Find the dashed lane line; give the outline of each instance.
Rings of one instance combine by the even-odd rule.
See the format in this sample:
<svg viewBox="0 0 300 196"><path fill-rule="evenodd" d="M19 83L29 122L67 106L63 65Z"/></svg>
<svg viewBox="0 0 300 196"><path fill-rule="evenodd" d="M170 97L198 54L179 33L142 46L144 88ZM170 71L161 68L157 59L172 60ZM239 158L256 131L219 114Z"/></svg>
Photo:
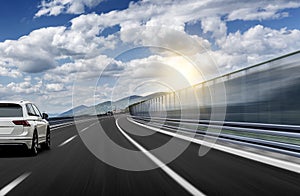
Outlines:
<svg viewBox="0 0 300 196"><path fill-rule="evenodd" d="M65 145L70 142L78 136L76 135L73 136L65 141L59 145L57 146L60 147L61 147Z"/></svg>
<svg viewBox="0 0 300 196"><path fill-rule="evenodd" d="M28 177L31 173L32 172L29 172L25 173L20 176L4 187L0 190L0 196L2 196L6 195L19 184Z"/></svg>
<svg viewBox="0 0 300 196"><path fill-rule="evenodd" d="M82 133L90 128L96 124L96 122L92 124L85 128L78 132L81 133Z"/></svg>

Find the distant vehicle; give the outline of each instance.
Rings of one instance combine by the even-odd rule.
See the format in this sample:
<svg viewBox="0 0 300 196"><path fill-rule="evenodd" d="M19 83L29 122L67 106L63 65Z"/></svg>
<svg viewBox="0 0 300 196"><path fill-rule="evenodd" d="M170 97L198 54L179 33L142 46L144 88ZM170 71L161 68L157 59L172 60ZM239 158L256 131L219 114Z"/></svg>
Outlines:
<svg viewBox="0 0 300 196"><path fill-rule="evenodd" d="M112 116L113 114L113 112L111 111L107 111L106 114L108 116Z"/></svg>
<svg viewBox="0 0 300 196"><path fill-rule="evenodd" d="M10 146L13 145L19 145L27 147L30 154L34 156L37 155L39 146L45 149L50 149L50 128L48 120L47 122L48 115L45 113L41 114L38 108L33 103L26 101L0 101L0 145Z"/></svg>

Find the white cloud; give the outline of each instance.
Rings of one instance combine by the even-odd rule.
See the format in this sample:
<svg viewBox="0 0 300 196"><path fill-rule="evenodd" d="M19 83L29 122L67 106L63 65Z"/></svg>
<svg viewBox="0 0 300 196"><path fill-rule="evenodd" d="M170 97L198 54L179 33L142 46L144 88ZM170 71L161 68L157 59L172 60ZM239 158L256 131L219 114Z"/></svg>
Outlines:
<svg viewBox="0 0 300 196"><path fill-rule="evenodd" d="M220 19L220 17L206 17L208 18L203 18L201 21L201 25L204 33L211 32L212 32L213 39L214 38L215 38L217 43L221 41L226 37L227 33L227 27L225 22Z"/></svg>
<svg viewBox="0 0 300 196"><path fill-rule="evenodd" d="M222 1L213 1L209 0L203 1L196 1L192 0L182 1L160 1L159 3L155 1L144 1L136 3L131 3L128 9L120 11L113 11L102 15L93 14L83 15L72 20L72 30L81 29L82 33L94 35L98 32L107 27L116 25L120 25L121 29L121 41L148 44L158 44L168 46L165 42L176 44L180 43L178 36L174 36L170 34L166 37L168 29L174 29L184 34L184 28L187 23L192 23L196 21L200 21L204 32L212 32L213 37L219 45L225 40L227 33L226 20L232 20L239 19L243 20L266 19L270 19L286 16L288 15L284 12L280 12L284 9L291 8L300 7L299 1L283 1L270 3L270 1L238 1L230 0L225 3ZM221 17L226 19L221 20ZM240 14L234 14L238 12Z"/></svg>
<svg viewBox="0 0 300 196"><path fill-rule="evenodd" d="M87 7L91 8L96 6L102 2L104 0L51 0L49 1L43 0L39 6L39 10L35 15L35 17L39 17L45 15L52 16L56 16L63 13L74 14L79 14L84 13L86 7Z"/></svg>
<svg viewBox="0 0 300 196"><path fill-rule="evenodd" d="M113 59L108 57L105 55L100 55L98 56L93 58L83 59L76 59L74 62L70 63L66 63L60 66L58 66L54 69L53 70L49 70L44 76L44 80L49 81L63 83L70 83L75 80L78 79L87 79L96 78L100 76L100 75L106 67L110 65L115 64L119 65L119 63ZM115 70L120 69L120 67L115 67Z"/></svg>
<svg viewBox="0 0 300 196"><path fill-rule="evenodd" d="M265 16L263 19L271 18L282 9L300 6L300 3L296 1L270 3L269 1L240 1L238 2L231 0L225 3L211 0L199 1L188 0L186 1L170 1L156 2L144 1L136 3L131 3L128 9L121 11L114 11L104 14L99 15L95 14L82 15L72 20L72 24L70 28L60 27L50 27L36 30L16 41L6 41L0 44L0 53L2 58L10 59L10 64L18 67L21 71L33 73L55 68L57 65L56 60L65 57L70 57L74 59L89 58L94 58L106 50L113 50L118 42L115 36L111 35L105 38L98 35L106 27L117 25L121 25L121 37L122 41L139 43L150 45L160 45L181 51L181 48L194 48L181 39L185 33L184 30L185 24L200 21L204 32L212 32L214 37L219 45L223 42L226 35L226 23L219 18L227 15L227 20L233 20L238 18L234 14L239 11L241 19L255 19L250 15L260 14L265 12L272 13L270 16ZM101 1L82 1L64 0L62 1L55 0L47 2L43 1L41 10L47 7L52 8L61 5L69 7L82 5L91 7L96 5ZM209 43L200 37L194 36L194 41L209 47ZM175 34L170 31L170 29L178 30Z"/></svg>
<svg viewBox="0 0 300 196"><path fill-rule="evenodd" d="M161 55L164 55L176 52L182 55L191 55L204 52L210 49L210 45L209 41L198 36L191 36L186 33L182 31L175 30L171 28L165 27L164 28L155 26L138 26L140 27L124 28L122 27L120 31L120 38L123 42L127 42L132 43L132 42L138 46L142 46L153 47L152 50L159 50L161 53Z"/></svg>
<svg viewBox="0 0 300 196"><path fill-rule="evenodd" d="M230 12L228 16L228 20L235 20L239 19L244 20L258 20L275 19L289 16L287 12L279 12L277 11L289 8L296 8L300 6L300 2L298 1L275 1L277 2L271 1L260 1L262 2L248 1L250 2L248 3L253 2L258 4L255 6L248 6L240 7L239 9L235 9Z"/></svg>
<svg viewBox="0 0 300 196"><path fill-rule="evenodd" d="M217 55L223 60L217 62L222 66L229 66L229 67L241 65L247 65L256 63L281 55L298 50L300 47L300 30L287 30L285 27L279 30L275 30L270 28L264 27L262 25L258 25L251 28L247 31L243 33L238 32L229 34L226 39L220 46L222 52L219 52L219 54L223 53L224 56Z"/></svg>
<svg viewBox="0 0 300 196"><path fill-rule="evenodd" d="M27 81L23 81L25 82L18 83L12 82L7 85L7 90L18 93L30 94L33 93L39 93L40 91L41 84L37 83L39 84L34 85Z"/></svg>
<svg viewBox="0 0 300 196"><path fill-rule="evenodd" d="M3 67L1 65L0 70L0 76L5 76L15 78L22 77L22 73L17 70L18 69L14 69Z"/></svg>
<svg viewBox="0 0 300 196"><path fill-rule="evenodd" d="M51 92L56 92L64 90L64 88L63 84L59 83L54 83L52 84L47 84L46 86L46 90L50 91Z"/></svg>
<svg viewBox="0 0 300 196"><path fill-rule="evenodd" d="M4 42L0 43L0 48L1 58L8 59L10 65L17 66L21 71L34 73L44 71L55 67L55 58L59 53L59 49L52 45L53 40L56 35L64 31L64 27L51 27L47 28L43 28L32 32L29 35L21 37L19 40L7 40Z"/></svg>
<svg viewBox="0 0 300 196"><path fill-rule="evenodd" d="M282 10L288 8L295 8L300 6L299 1L278 1L274 2L270 1L252 0L254 1L243 0L239 1L231 0L225 2L223 1L204 0L200 1L188 0L183 1L179 0L174 0L172 1L142 1L130 4L128 9L120 11L112 11L108 13L99 15L95 14L92 14L80 16L72 20L73 26L86 27L91 24L97 29L97 25L104 27L113 26L117 24L122 24L127 25L130 23L146 24L149 26L158 26L172 28L179 30L184 30L185 23L197 21L204 18L213 17L227 16L227 20L234 20L239 19L244 20L265 19L269 19L287 16L286 12L279 12ZM74 2L71 0L66 0L60 3L56 0L49 1L49 7L53 7L59 4L67 4ZM88 3L82 0L77 1L81 3L90 6L98 4L100 1L92 0ZM47 7L45 3L43 7Z"/></svg>
<svg viewBox="0 0 300 196"><path fill-rule="evenodd" d="M17 40L8 40L0 43L0 57L6 60L10 66L17 66L22 72L35 73L42 72L54 68L58 65L57 60L67 57L71 57L73 59L92 58L99 55L101 51L114 48L116 43L111 35L105 38L97 36L98 32L90 33L84 32L80 29L67 29L64 27L47 27L49 28L44 28L33 31L28 35L22 37Z"/></svg>
<svg viewBox="0 0 300 196"><path fill-rule="evenodd" d="M93 97L86 93L93 91L92 86L101 73L106 77L121 76L123 81L119 84L119 97L124 97L129 91L123 90L133 88L133 83L139 83L146 79L162 79L165 74L179 64L182 60L172 53L177 52L188 57L198 65L208 65L202 54L208 50L211 56L222 69L228 70L257 62L299 49L299 30L291 30L285 29L277 30L265 27L259 25L251 28L244 33L236 32L228 34L226 23L233 20L259 20L274 19L289 16L285 9L299 7L300 1L279 1L243 0L239 1L231 0L226 1L204 0L200 1L190 0L169 0L165 1L151 0L145 0L130 4L128 9L101 14L94 13L85 15L81 15L71 20L71 26L67 28L62 26L58 27L49 27L36 30L17 40L10 40L0 43L0 59L6 63L0 64L0 76L9 76L15 80L8 85L0 85L1 97L8 95L18 97L33 94L39 94L38 98L33 98L42 105L47 100L47 106L50 111L56 111L62 108L71 107L72 87L74 80L78 79L82 80L79 85L81 92L78 101L83 100L85 104L91 104ZM86 7L93 7L99 4L101 0L52 0L43 2L35 16L51 15L55 16L64 13L83 13ZM127 49L144 45L153 47L151 52L157 54L149 57L133 59L129 62L114 61L112 57ZM196 35L190 36L185 31L186 24L199 24L203 32L213 36L208 40ZM105 37L99 36L107 27L120 26L120 32ZM112 91L112 87L107 86L102 88L97 98L106 99ZM27 77L27 74L21 72L38 73L38 76ZM68 58L70 62L59 64L60 60ZM104 73L102 71L109 64L113 66ZM162 63L173 63L173 67L163 66ZM25 77L24 81L16 80L21 76ZM155 50L154 47L162 47L166 49ZM108 83L112 82L106 78Z"/></svg>

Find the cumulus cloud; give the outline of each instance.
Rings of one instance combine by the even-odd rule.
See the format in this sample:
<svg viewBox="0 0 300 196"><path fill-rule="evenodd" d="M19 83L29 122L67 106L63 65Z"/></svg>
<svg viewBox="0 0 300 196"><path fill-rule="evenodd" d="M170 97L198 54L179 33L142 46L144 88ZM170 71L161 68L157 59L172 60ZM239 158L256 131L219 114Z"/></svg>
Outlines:
<svg viewBox="0 0 300 196"><path fill-rule="evenodd" d="M122 27L120 33L122 42L127 42L134 43L137 45L147 46L160 47L165 48L161 52L162 54L168 51L168 50L175 51L184 55L190 55L203 52L208 49L210 49L210 45L209 41L198 36L191 36L184 32L165 27L165 28L154 26L145 26L147 27L139 26L141 27L132 28ZM167 53L170 54L170 52Z"/></svg>
<svg viewBox="0 0 300 196"><path fill-rule="evenodd" d="M47 0L42 0L41 4L39 6L39 10L35 15L35 17L39 17L45 15L52 16L56 16L63 13L74 14L79 14L84 13L86 7L91 8L96 6L102 2L104 0L53 0L45 1Z"/></svg>
<svg viewBox="0 0 300 196"><path fill-rule="evenodd" d="M60 27L50 27L36 30L16 41L12 40L0 43L1 57L10 59L10 63L18 67L21 71L33 73L40 72L57 67L57 60L64 57L70 57L74 59L89 58L93 58L97 56L105 50L111 50L115 49L117 42L114 35L103 37L99 35L105 28L116 25L120 25L121 29L121 41L130 42L152 45L160 45L181 51L181 49L188 48L191 50L200 50L196 47L190 47L195 44L182 40L184 33L184 28L187 23L192 23L196 21L200 21L204 32L211 32L219 45L225 40L227 30L225 21L221 20L221 15L229 20L242 19L246 20L256 19L249 15L260 14L266 12L271 13L266 15L263 19L271 18L285 8L292 8L300 6L299 1L290 1L286 2L282 1L272 4L268 1L240 1L238 2L231 0L226 3L215 1L195 1L191 0L183 1L169 1L158 2L143 1L130 4L128 9L120 11L114 11L104 14L95 14L82 15L71 20L72 24L70 28ZM62 1L54 0L52 1L42 1L42 9L48 9L59 6L65 6L69 9L78 4L90 7L99 4L101 0L87 0L83 1L67 0ZM198 36L194 36L193 42L202 42L203 46L210 47L208 41ZM178 32L172 31L168 29L174 29Z"/></svg>
<svg viewBox="0 0 300 196"><path fill-rule="evenodd" d="M63 84L59 83L54 83L52 84L47 84L46 86L46 90L50 91L51 92L56 92L64 90L64 88Z"/></svg>
<svg viewBox="0 0 300 196"><path fill-rule="evenodd" d="M258 25L251 28L247 32L242 33L238 31L235 33L231 33L227 36L225 41L220 45L221 50L217 52L214 52L218 59L218 63L221 67L226 66L231 69L238 66L254 64L277 56L298 50L300 47L300 40L298 39L300 36L300 30L288 30L285 28L278 30L273 29L259 25Z"/></svg>
<svg viewBox="0 0 300 196"><path fill-rule="evenodd" d="M247 31L242 34L238 31L235 33L230 33L226 39L226 40L220 47L228 53L230 54L234 53L257 54L264 54L273 53L276 51L285 51L289 50L290 51L299 49L300 44L300 40L298 39L300 35L300 30L287 30L285 27L279 30L275 30L261 25L258 25L251 28Z"/></svg>
<svg viewBox="0 0 300 196"><path fill-rule="evenodd" d="M72 96L72 83L77 79L83 80L81 84L82 94L85 103L91 103L91 97L85 96L90 83L84 80L94 81L102 74L106 76L107 82L111 82L107 77L123 77L123 83L119 85L121 90L130 87L134 76L139 83L146 78L161 78L163 72L167 72L179 65L182 60L174 52L188 57L198 65L208 65L207 60L203 59L203 53L209 52L218 66L228 70L257 62L299 49L299 30L289 30L285 28L277 30L258 25L250 28L243 33L238 31L228 34L226 22L236 20L259 20L276 19L284 17L288 17L287 8L293 8L300 7L300 1L277 1L245 0L237 1L233 0L221 1L201 0L203 1L187 0L183 1L177 0L157 1L144 0L130 3L128 9L100 14L93 13L81 15L71 20L71 27L49 27L35 30L28 35L22 37L17 40L10 40L0 43L0 59L6 62L0 68L0 76L9 76L15 79L29 74L36 73L41 75L10 83L9 87L5 85L0 86L0 91L19 93L40 93L40 103L44 99L50 104L62 107L70 107L70 103L63 104L64 100ZM55 16L64 13L70 13L74 14L83 13L87 7L97 6L103 0L51 0L42 2L35 16L39 17L44 15ZM137 58L127 62L118 61L112 58L126 49L145 45L154 47L150 50L152 56L143 58ZM199 24L204 34L211 35L211 39L204 38L199 35L189 35L185 30L186 24ZM120 26L120 31L112 35L100 36L105 29L114 26ZM98 99L107 97L112 87L105 87ZM174 65L164 69L160 65L170 63ZM67 62L60 63L62 59L71 59ZM165 48L158 51L158 47ZM106 72L102 72L107 67Z"/></svg>
<svg viewBox="0 0 300 196"><path fill-rule="evenodd" d="M52 45L53 40L56 35L63 32L65 27L50 27L48 28L43 28L32 32L28 35L22 37L17 40L7 40L4 42L0 43L0 49L1 57L8 60L9 64L18 67L21 71L26 72L35 73L44 71L55 67L55 58L59 53L56 48Z"/></svg>
<svg viewBox="0 0 300 196"><path fill-rule="evenodd" d="M227 27L225 22L220 19L222 18L214 16L216 17L207 17L202 19L201 21L201 25L204 33L211 32L214 39L216 39L217 44L218 43L223 40L224 40L227 34Z"/></svg>
<svg viewBox="0 0 300 196"><path fill-rule="evenodd" d="M22 75L23 74L16 69L14 69L3 67L1 65L0 70L0 76L5 76L15 78L21 77Z"/></svg>
<svg viewBox="0 0 300 196"><path fill-rule="evenodd" d="M238 20L236 19L245 20L256 20L275 19L289 16L288 15L288 12L280 12L278 11L283 10L289 8L296 8L300 6L300 5L299 1L275 1L277 2L269 1L261 1L260 3L256 2L254 3L258 3L257 6L248 6L240 7L239 9L231 10L233 11L228 14L228 20Z"/></svg>
<svg viewBox="0 0 300 196"><path fill-rule="evenodd" d="M38 83L34 85L31 82L27 81L23 81L25 82L18 83L12 82L7 85L7 89L10 89L8 90L13 92L20 93L26 93L24 94L39 93L40 91L40 89L42 85L42 83Z"/></svg>
<svg viewBox="0 0 300 196"><path fill-rule="evenodd" d="M17 40L8 40L0 43L0 57L7 60L9 65L18 67L20 71L30 73L36 73L45 71L54 68L58 65L57 61L62 58L69 57L73 59L81 59L92 58L99 55L104 49L113 49L115 45L115 41L113 40L113 36L103 37L96 36L98 33L91 34L85 33L80 30L76 29L69 30L64 27L49 27L36 30L27 35L22 37Z"/></svg>
<svg viewBox="0 0 300 196"><path fill-rule="evenodd" d="M58 66L44 75L43 79L47 81L51 81L54 82L54 81L62 83L69 83L75 80L80 79L84 80L87 79L96 78L100 76L104 70L106 68L108 72L110 70L106 67L108 67L112 65L115 65L111 71L121 69L122 64L112 58L107 57L109 56L104 55L100 55L93 58L83 59L77 59L73 62L71 63L66 63L60 66Z"/></svg>
<svg viewBox="0 0 300 196"><path fill-rule="evenodd" d="M245 0L236 2L232 0L226 2L216 1L195 1L191 0L183 1L178 1L165 1L157 3L156 1L143 1L136 3L131 3L128 9L120 11L113 11L102 15L93 14L83 15L72 20L72 30L79 29L86 34L90 34L95 35L95 32L99 32L109 26L120 25L121 40L125 42L139 44L153 45L157 44L176 49L183 46L182 36L178 32L185 34L184 29L186 24L201 21L201 26L205 34L211 32L217 44L220 45L226 40L227 32L226 22L237 19L244 20L255 20L270 19L287 16L286 12L280 12L287 8L294 8L300 6L299 1L283 1L270 3L270 1L247 1ZM200 37L195 36L195 40L201 41L204 46L210 47L210 43L203 43L207 41ZM172 29L177 31L176 35L171 33L167 29ZM192 44L184 44L188 46ZM238 12L240 14L234 14Z"/></svg>

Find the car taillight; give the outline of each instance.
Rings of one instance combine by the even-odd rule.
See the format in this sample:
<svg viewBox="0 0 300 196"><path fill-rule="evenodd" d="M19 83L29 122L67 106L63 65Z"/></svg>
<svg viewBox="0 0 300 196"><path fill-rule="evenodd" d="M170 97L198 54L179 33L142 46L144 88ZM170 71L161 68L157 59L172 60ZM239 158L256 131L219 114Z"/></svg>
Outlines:
<svg viewBox="0 0 300 196"><path fill-rule="evenodd" d="M16 125L21 125L25 126L30 127L30 123L29 125L28 121L24 120L15 120L12 122Z"/></svg>

